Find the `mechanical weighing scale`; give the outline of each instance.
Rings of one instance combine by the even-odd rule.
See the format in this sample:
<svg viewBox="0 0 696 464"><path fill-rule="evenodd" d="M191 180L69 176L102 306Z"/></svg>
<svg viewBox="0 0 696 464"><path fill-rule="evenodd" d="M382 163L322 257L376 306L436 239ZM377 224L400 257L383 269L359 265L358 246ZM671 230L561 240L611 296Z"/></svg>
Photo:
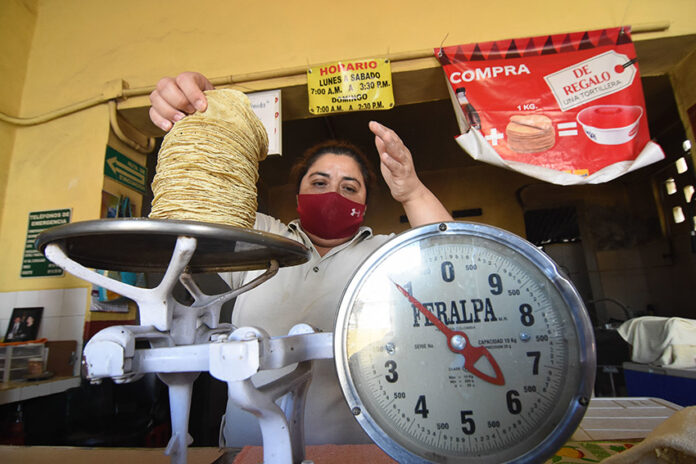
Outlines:
<svg viewBox="0 0 696 464"><path fill-rule="evenodd" d="M260 418L265 464L301 463L304 459L303 414L313 359L335 358L339 382L353 415L374 442L398 462L489 463L515 462L536 463L548 458L570 438L586 410L594 384L595 350L590 321L577 292L545 254L519 237L492 226L460 222L433 224L408 230L381 246L356 271L342 295L334 333L316 333L309 325L297 324L287 336L271 337L260 327L236 327L218 322L221 304L273 277L279 267L301 264L309 259L309 251L299 243L277 235L229 226L184 221L131 218L89 221L58 226L39 235L37 246L50 260L76 276L135 300L139 307L140 325L111 327L98 332L85 346L83 362L87 376L94 382L109 376L116 382L131 382L146 373L156 373L169 387L172 435L166 450L174 464L186 463L189 411L193 381L203 370L228 384L229 399ZM263 275L241 287L219 295L205 295L193 282L192 273L267 269ZM154 289L135 288L104 276L88 268L138 272L165 272L162 282ZM298 362L293 372L259 389L249 379L259 370L280 368ZM172 290L179 280L195 299L189 307L173 299ZM135 349L135 340L148 340L151 349Z"/></svg>

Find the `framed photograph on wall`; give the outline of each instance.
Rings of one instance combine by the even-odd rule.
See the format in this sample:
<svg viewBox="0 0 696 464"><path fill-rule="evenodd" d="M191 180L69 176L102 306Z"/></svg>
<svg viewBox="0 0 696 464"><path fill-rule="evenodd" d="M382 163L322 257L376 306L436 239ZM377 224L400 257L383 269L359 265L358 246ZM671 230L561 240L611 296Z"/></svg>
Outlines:
<svg viewBox="0 0 696 464"><path fill-rule="evenodd" d="M4 340L6 342L12 342L36 340L43 310L43 307L28 307L26 308L14 308L7 329Z"/></svg>

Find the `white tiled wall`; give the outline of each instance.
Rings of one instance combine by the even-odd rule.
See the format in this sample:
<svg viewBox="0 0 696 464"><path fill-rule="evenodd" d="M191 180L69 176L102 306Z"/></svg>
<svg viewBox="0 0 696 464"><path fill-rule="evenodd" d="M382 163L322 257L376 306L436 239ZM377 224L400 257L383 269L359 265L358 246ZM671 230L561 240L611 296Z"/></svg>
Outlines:
<svg viewBox="0 0 696 464"><path fill-rule="evenodd" d="M0 337L3 337L7 329L13 308L30 307L44 307L37 337L54 341L63 340L76 340L78 344L78 353L81 352L83 330L88 301L88 288L74 288L70 289L42 290L11 292L0 292Z"/></svg>

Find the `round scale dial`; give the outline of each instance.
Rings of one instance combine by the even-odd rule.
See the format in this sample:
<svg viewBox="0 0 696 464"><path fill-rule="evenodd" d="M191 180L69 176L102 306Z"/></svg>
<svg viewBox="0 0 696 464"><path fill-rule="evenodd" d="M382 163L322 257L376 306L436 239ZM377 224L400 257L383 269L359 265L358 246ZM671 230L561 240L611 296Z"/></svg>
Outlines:
<svg viewBox="0 0 696 464"><path fill-rule="evenodd" d="M515 235L493 227L470 223L455 222L424 226L399 235L372 254L357 271L343 294L336 325L335 356L339 379L347 401L360 425L380 447L399 462L464 462L468 463L541 462L563 445L577 427L588 404L594 382L595 353L590 322L578 293L544 253Z"/></svg>

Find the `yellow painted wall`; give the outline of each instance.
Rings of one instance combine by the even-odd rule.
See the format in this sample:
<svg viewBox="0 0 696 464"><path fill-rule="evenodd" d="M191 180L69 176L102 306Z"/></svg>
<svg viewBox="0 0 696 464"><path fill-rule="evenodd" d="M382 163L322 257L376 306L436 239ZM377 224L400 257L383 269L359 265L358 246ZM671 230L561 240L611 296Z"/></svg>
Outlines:
<svg viewBox="0 0 696 464"><path fill-rule="evenodd" d="M138 0L67 1L45 0L40 2L22 109L25 114L37 114L100 94L103 83L121 77L133 87L153 85L160 77L192 69L214 76L290 68L340 59L392 54L428 49L443 43L451 44L581 30L630 24L642 24L667 21L671 24L666 32L642 34L639 40L695 33L696 3L690 0L673 0L662 2L627 0L610 2L598 0L571 3L546 0L523 4L509 0L465 8L461 1L445 0L433 4L417 0L387 1L360 0L334 5L329 2L302 0L287 2L264 1L248 2L222 2L218 0L200 0L193 5L189 0L173 0L166 2L142 2Z"/></svg>
<svg viewBox="0 0 696 464"><path fill-rule="evenodd" d="M0 45L2 49L0 56L0 73L2 85L0 85L0 111L12 114L17 114L21 105L23 88L36 17L36 1L7 0L0 3ZM15 135L15 126L0 121L0 212L5 202L4 200ZM0 215L0 229L2 226L2 215Z"/></svg>
<svg viewBox="0 0 696 464"><path fill-rule="evenodd" d="M3 105L1 111L15 113L19 110L22 97L22 92L36 20L37 10L37 0L4 0L0 5L0 42L3 52L0 56L0 74L3 84L0 88L0 99Z"/></svg>
<svg viewBox="0 0 696 464"><path fill-rule="evenodd" d="M676 0L662 2L627 0L620 1L590 0L574 3L547 0L530 3L507 0L474 7L456 0L443 0L436 4L415 0L337 3L302 0L290 2L261 1L239 2L172 0L167 2L115 1L4 0L1 5L0 25L11 25L22 32L15 35L1 27L0 54L4 67L12 67L13 90L0 90L0 112L28 118L101 95L106 82L123 78L131 87L152 86L162 76L193 68L213 77L218 76L291 68L341 59L404 53L459 43L599 28L628 24L638 25L660 21L670 22L668 31L641 34L638 40L696 33L696 1ZM70 277L22 279L18 276L29 211L72 207L74 221L98 218L103 167L103 156L108 137L108 110L103 104L39 126L15 128L0 123L0 166L3 189L0 237L0 292L85 285Z"/></svg>
<svg viewBox="0 0 696 464"><path fill-rule="evenodd" d="M105 106L100 106L41 125L17 128L14 147L8 174L2 228L0 232L0 260L2 267L0 274L0 291L34 290L39 289L85 287L86 283L69 275L52 277L19 278L30 212L68 208L72 209L72 222L99 218L103 177L104 154L109 132L108 114Z"/></svg>

